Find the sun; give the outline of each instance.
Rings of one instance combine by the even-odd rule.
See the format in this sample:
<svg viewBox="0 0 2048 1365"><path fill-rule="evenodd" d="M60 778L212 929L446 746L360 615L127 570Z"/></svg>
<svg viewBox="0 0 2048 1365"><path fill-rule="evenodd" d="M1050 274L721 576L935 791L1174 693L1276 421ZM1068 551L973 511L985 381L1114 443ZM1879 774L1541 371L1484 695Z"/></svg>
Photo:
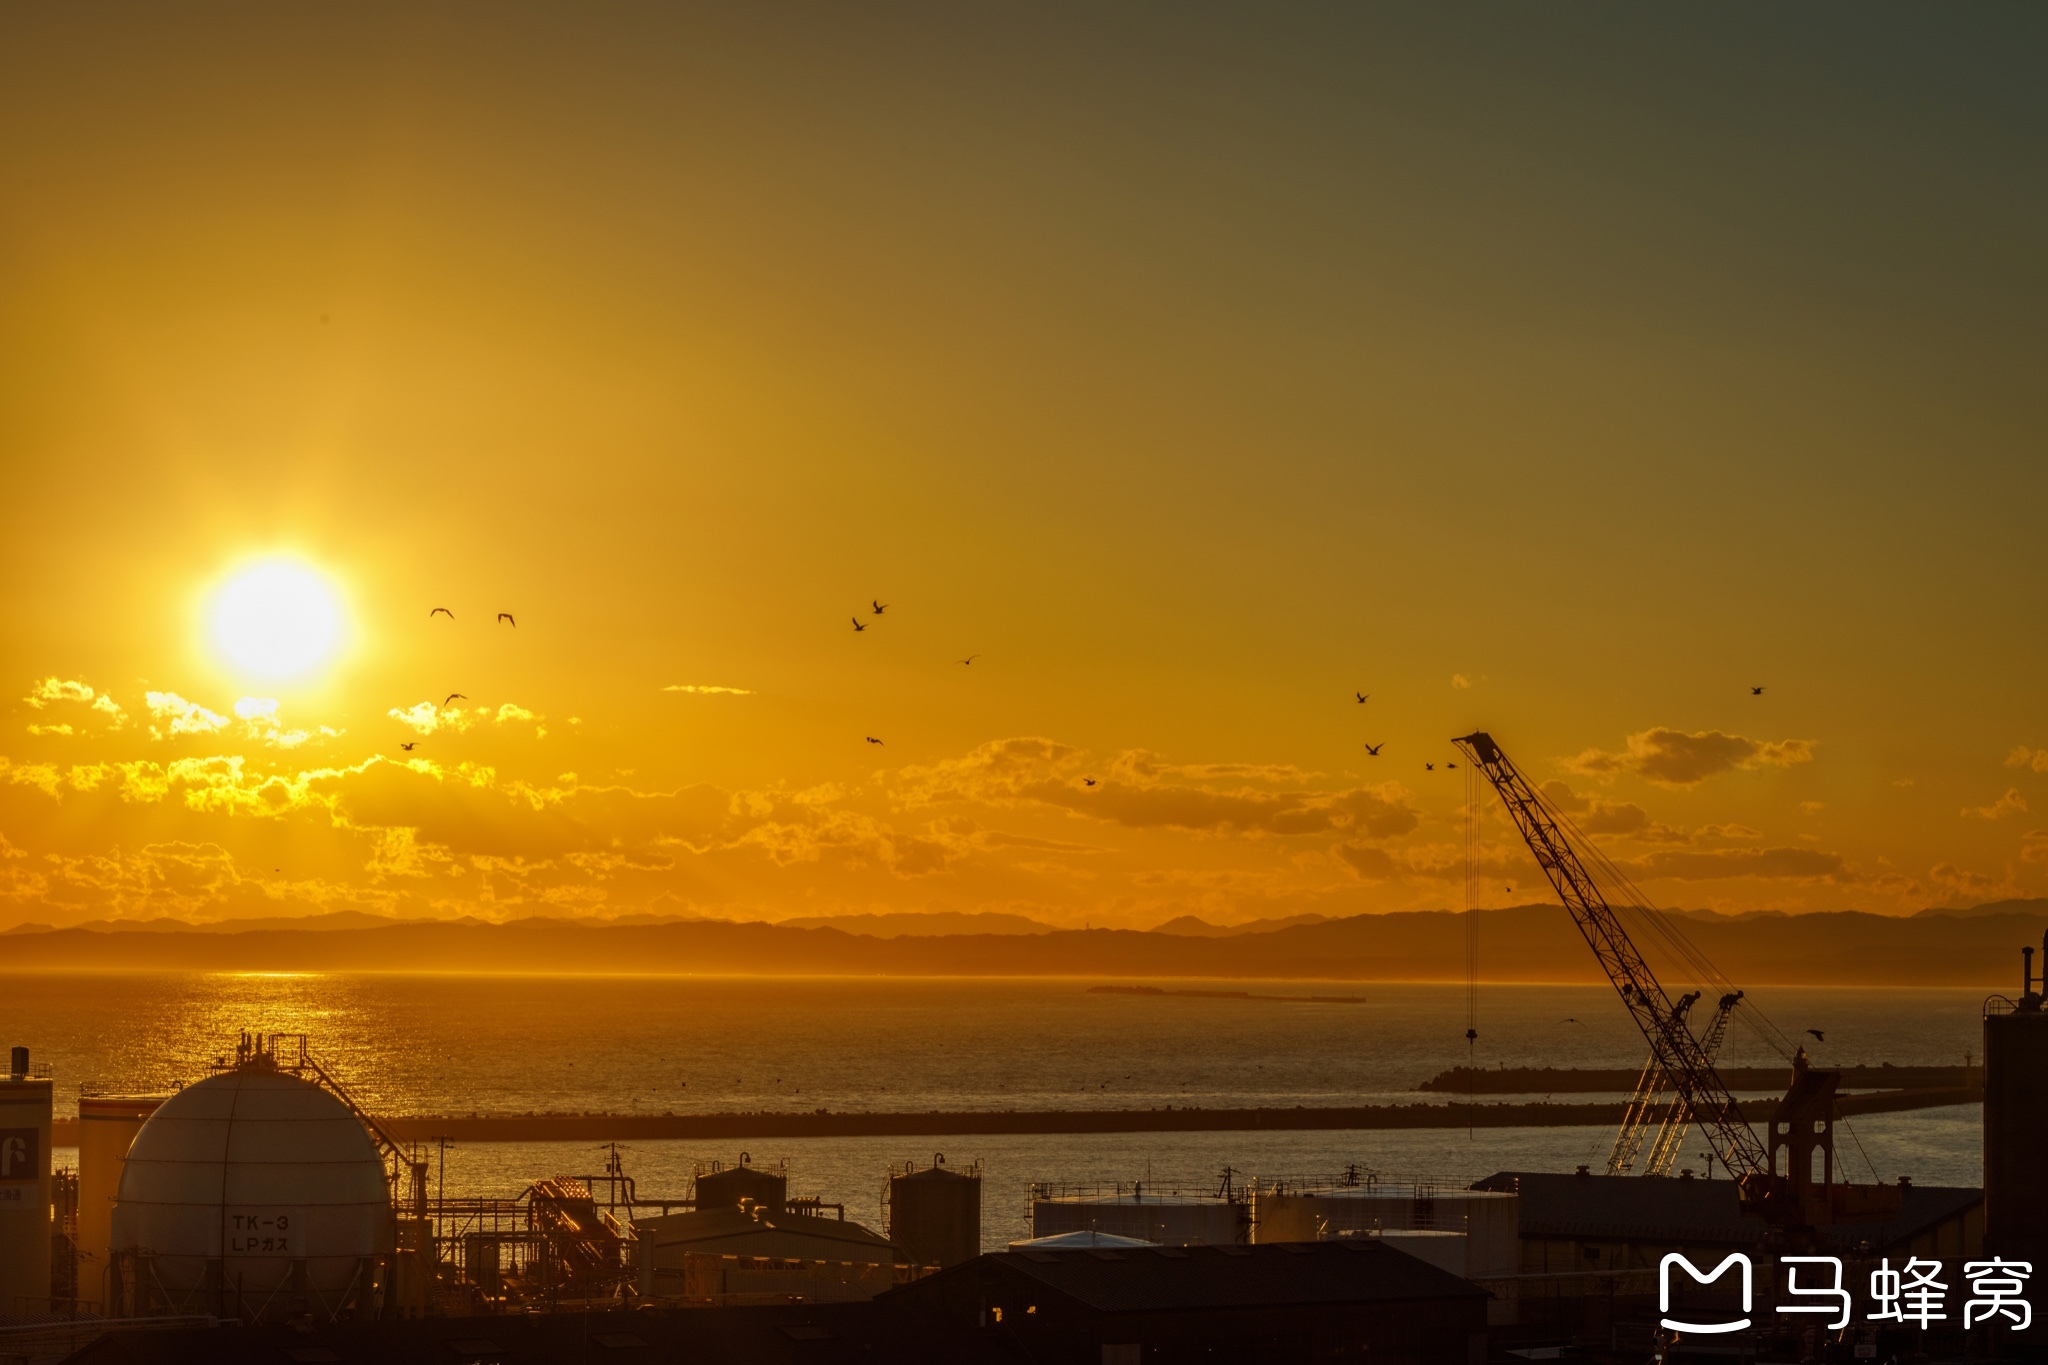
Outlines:
<svg viewBox="0 0 2048 1365"><path fill-rule="evenodd" d="M207 614L211 646L221 659L239 673L279 680L302 676L334 657L342 642L345 624L341 603L331 585L318 571L296 560L271 557L238 568L214 593Z"/></svg>

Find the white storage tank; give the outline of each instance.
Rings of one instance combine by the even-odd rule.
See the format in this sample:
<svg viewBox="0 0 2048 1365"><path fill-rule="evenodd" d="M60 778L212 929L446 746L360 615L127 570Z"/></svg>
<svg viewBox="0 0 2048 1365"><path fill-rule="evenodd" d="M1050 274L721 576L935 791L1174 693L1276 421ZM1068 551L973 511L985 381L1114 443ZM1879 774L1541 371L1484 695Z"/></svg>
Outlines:
<svg viewBox="0 0 2048 1365"><path fill-rule="evenodd" d="M1427 1187L1298 1182L1260 1188L1255 1196L1257 1242L1303 1242L1379 1232L1446 1232L1463 1234L1466 1276L1476 1278L1510 1275L1519 1271L1519 1195L1505 1192Z"/></svg>
<svg viewBox="0 0 2048 1365"><path fill-rule="evenodd" d="M79 1297L104 1303L111 1236L112 1214L122 1168L137 1132L167 1097L163 1095L82 1095L79 1100L77 1240Z"/></svg>
<svg viewBox="0 0 2048 1365"><path fill-rule="evenodd" d="M337 1096L297 1074L277 1069L271 1055L260 1051L170 1097L140 1126L121 1169L111 1237L113 1258L123 1265L121 1307L130 1314L203 1312L262 1321L306 1310L325 1317L351 1301L366 1302L378 1261L394 1252L394 1217L379 1151L366 1128Z"/></svg>
<svg viewBox="0 0 2048 1365"><path fill-rule="evenodd" d="M1096 1232L1168 1246L1241 1244L1249 1241L1250 1208L1245 1202L1224 1196L1153 1193L1141 1185L1129 1191L1069 1193L1034 1187L1031 1209L1033 1239L1074 1232Z"/></svg>

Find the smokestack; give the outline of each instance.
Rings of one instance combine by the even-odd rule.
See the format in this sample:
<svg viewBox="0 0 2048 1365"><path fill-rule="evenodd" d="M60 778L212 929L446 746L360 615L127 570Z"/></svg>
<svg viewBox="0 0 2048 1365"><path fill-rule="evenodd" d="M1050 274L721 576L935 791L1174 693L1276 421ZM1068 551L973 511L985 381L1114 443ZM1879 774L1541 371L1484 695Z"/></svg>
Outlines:
<svg viewBox="0 0 2048 1365"><path fill-rule="evenodd" d="M2029 946L2022 949L2023 957L2023 997L2033 995L2033 965L2034 949ZM2048 968L2048 959L2044 959L2044 968Z"/></svg>
<svg viewBox="0 0 2048 1365"><path fill-rule="evenodd" d="M10 1075L16 1079L25 1079L29 1074L29 1049L24 1046L15 1046L11 1050Z"/></svg>

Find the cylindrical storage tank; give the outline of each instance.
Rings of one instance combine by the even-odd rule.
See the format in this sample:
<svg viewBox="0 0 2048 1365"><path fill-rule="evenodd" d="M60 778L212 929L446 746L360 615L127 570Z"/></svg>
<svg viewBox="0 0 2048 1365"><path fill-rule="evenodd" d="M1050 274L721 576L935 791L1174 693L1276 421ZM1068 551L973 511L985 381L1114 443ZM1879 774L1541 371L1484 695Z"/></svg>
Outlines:
<svg viewBox="0 0 2048 1365"><path fill-rule="evenodd" d="M1035 1197L1032 1202L1032 1230L1034 1238L1084 1231L1103 1232L1169 1246L1238 1244L1248 1241L1248 1207L1242 1203L1216 1196L1133 1194L1059 1194Z"/></svg>
<svg viewBox="0 0 2048 1365"><path fill-rule="evenodd" d="M14 1048L7 1073L0 1074L0 1319L47 1313L52 1308L50 1185L51 1166L52 1080L31 1073L26 1049Z"/></svg>
<svg viewBox="0 0 2048 1365"><path fill-rule="evenodd" d="M2018 1010L1995 1013L1988 1008L1983 1018L1984 1086L1982 1121L1985 1252L2002 1258L2028 1260L2038 1267L2048 1259L2048 1174L2040 1155L2042 1134L2048 1131L2048 1014L2039 1007L2039 996L2024 997Z"/></svg>
<svg viewBox="0 0 2048 1365"><path fill-rule="evenodd" d="M914 1265L937 1265L943 1269L975 1258L981 1253L981 1170L979 1164L957 1171L936 1163L931 1167L890 1174L888 1236Z"/></svg>
<svg viewBox="0 0 2048 1365"><path fill-rule="evenodd" d="M104 1280L111 1243L112 1214L122 1168L131 1145L144 1122L168 1097L161 1095L81 1096L79 1102L77 1246L80 1258L80 1297L104 1302Z"/></svg>
<svg viewBox="0 0 2048 1365"><path fill-rule="evenodd" d="M137 1132L121 1173L110 1245L132 1287L120 1297L125 1310L138 1315L203 1312L249 1319L278 1319L300 1311L330 1313L352 1301L365 1302L377 1258L393 1254L395 1225L380 1154L367 1129L337 1096L296 1074L275 1069L262 1055L189 1086L166 1100Z"/></svg>
<svg viewBox="0 0 2048 1365"><path fill-rule="evenodd" d="M755 1168L743 1153L740 1164L728 1167L715 1163L709 1168L700 1168L696 1174L694 1196L697 1211L738 1208L744 1199L772 1214L784 1211L787 1195L787 1172L779 1167Z"/></svg>

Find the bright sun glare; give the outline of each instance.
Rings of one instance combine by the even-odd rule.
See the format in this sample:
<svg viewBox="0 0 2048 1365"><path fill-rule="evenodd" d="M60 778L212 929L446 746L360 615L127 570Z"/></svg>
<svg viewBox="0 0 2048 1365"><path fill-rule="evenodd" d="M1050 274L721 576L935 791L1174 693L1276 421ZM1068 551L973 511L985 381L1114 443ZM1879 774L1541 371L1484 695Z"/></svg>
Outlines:
<svg viewBox="0 0 2048 1365"><path fill-rule="evenodd" d="M209 611L212 646L238 672L277 679L300 675L326 661L340 644L343 622L340 604L328 583L307 565L286 559L270 559L251 564L235 572L216 592Z"/></svg>

